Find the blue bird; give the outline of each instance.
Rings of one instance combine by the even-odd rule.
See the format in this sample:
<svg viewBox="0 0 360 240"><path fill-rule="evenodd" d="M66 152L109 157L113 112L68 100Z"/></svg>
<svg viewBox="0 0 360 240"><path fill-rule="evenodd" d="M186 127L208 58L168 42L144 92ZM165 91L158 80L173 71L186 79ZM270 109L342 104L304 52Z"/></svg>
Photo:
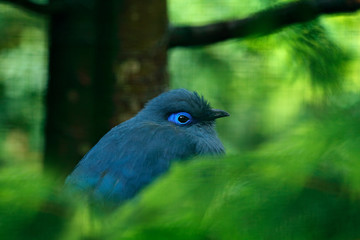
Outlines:
<svg viewBox="0 0 360 240"><path fill-rule="evenodd" d="M211 108L210 104L202 97L196 93L183 89L176 89L164 93L149 101L141 111L133 118L118 125L105 134L93 148L86 154L66 180L66 186L87 193L89 197L97 202L108 202L118 205L134 196L142 189L168 170L172 161L184 160L197 155L216 155L224 153L224 148L215 131L215 119L228 116L227 112Z"/></svg>

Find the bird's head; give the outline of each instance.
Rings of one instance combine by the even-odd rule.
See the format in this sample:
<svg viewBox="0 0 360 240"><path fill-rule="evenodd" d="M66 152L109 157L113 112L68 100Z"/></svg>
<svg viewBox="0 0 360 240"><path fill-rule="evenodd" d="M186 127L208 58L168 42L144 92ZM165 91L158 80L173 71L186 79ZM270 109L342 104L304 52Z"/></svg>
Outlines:
<svg viewBox="0 0 360 240"><path fill-rule="evenodd" d="M185 89L176 89L164 93L149 101L143 110L139 113L137 117L145 121L146 121L169 125L174 127L190 129L201 127L203 129L213 128L215 119L228 116L230 115L226 111L211 108L210 104L201 96L195 92L191 92Z"/></svg>

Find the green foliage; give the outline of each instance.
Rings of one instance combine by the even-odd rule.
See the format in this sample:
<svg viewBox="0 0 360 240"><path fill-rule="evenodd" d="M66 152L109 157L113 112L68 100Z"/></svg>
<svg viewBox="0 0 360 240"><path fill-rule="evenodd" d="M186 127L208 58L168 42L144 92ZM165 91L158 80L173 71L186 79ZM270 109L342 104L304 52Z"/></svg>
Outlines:
<svg viewBox="0 0 360 240"><path fill-rule="evenodd" d="M236 153L255 149L278 134L301 122L302 115L306 115L306 106L321 102L326 102L329 97L341 96L355 90L359 83L358 70L360 56L359 49L359 33L354 26L359 26L358 15L352 17L324 17L308 23L289 26L278 32L268 36L239 40L233 40L202 48L188 49L172 49L169 56L169 66L173 88L183 87L198 91L206 96L215 108L224 108L233 116L225 121L219 121L218 125L219 135L223 140L229 152ZM273 4L277 1L251 1L249 7L238 8L238 4L232 1L225 1L219 6L209 4L206 12L199 8L203 1L195 1L194 6L186 1L178 1L172 0L170 4L170 13L171 21L178 23L190 23L185 21L190 18L193 23L214 21L212 11L217 11L225 19L234 14L240 17L246 11L255 11ZM182 11L176 11L184 4L193 6L192 11L204 13L196 15L187 16ZM245 17L250 13L246 12Z"/></svg>
<svg viewBox="0 0 360 240"><path fill-rule="evenodd" d="M350 54L329 38L328 34L326 34L325 28L320 24L315 21L310 23L300 25L290 29L284 36L284 39L287 43L288 50L291 54L293 61L298 63L296 65L290 64L289 68L293 67L296 69L290 69L294 75L298 75L301 78L307 77L301 74L308 74L311 82L317 87L323 88L326 91L337 90L343 83L343 73L346 65L350 60Z"/></svg>
<svg viewBox="0 0 360 240"><path fill-rule="evenodd" d="M307 120L283 134L262 145L258 150L243 154L226 157L222 159L205 157L175 164L170 172L144 191L135 199L130 201L112 213L101 213L90 209L81 197L72 196L64 202L64 194L58 191L55 183L35 173L16 168L8 168L2 171L0 181L2 198L0 205L3 218L0 232L1 236L10 236L14 239L21 239L25 236L33 236L34 232L28 232L36 223L39 232L34 235L37 240L40 233L48 239L55 239L48 234L55 232L60 239L356 239L360 237L360 232L357 227L360 223L360 207L359 203L360 185L359 169L360 141L359 113L360 101L350 101L346 98L340 106L319 106L308 112Z"/></svg>
<svg viewBox="0 0 360 240"><path fill-rule="evenodd" d="M55 183L52 179L43 177L39 172L18 166L8 166L0 169L0 223L1 227L0 234L1 239L57 239L58 236L65 223L65 218L71 206L65 207L63 199L60 195L56 194Z"/></svg>
<svg viewBox="0 0 360 240"><path fill-rule="evenodd" d="M346 109L325 109L326 113L321 116L326 121L319 121L319 117L314 117L275 140L263 146L256 152L220 159L199 159L183 164L178 164L169 175L163 178L144 193L139 201L130 203L118 212L113 219L118 226L124 226L113 239L177 239L182 233L186 233L186 239L358 239L360 232L356 226L360 223L359 193L360 193L358 172L359 166L359 148L355 147L360 143L358 122L359 116L354 110L359 107L359 103ZM352 130L345 130L348 126L352 126Z"/></svg>
<svg viewBox="0 0 360 240"><path fill-rule="evenodd" d="M31 162L34 164L38 163L41 158L41 154L43 142L42 130L43 128L43 98L46 85L47 64L46 22L44 18L37 17L23 12L8 5L1 4L0 11L0 32L1 36L0 43L0 75L0 161L13 162Z"/></svg>

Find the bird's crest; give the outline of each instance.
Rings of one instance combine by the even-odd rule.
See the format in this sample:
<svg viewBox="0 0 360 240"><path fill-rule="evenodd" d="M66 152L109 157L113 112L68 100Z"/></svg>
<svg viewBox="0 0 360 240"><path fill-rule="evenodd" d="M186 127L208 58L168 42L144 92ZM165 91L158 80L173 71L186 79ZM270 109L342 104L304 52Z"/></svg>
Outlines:
<svg viewBox="0 0 360 240"><path fill-rule="evenodd" d="M211 107L208 101L202 96L201 96L196 92L191 92L185 89L175 89L164 93L153 99L147 103L144 109L146 111L151 111L153 110L160 111L167 114L175 112L183 111L191 113L195 117L200 117L210 111Z"/></svg>

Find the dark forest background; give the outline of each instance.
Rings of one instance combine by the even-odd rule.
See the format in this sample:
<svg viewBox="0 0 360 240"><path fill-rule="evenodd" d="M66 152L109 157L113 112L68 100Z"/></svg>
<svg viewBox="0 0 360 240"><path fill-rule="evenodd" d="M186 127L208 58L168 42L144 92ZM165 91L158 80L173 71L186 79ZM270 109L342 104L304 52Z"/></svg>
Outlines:
<svg viewBox="0 0 360 240"><path fill-rule="evenodd" d="M173 0L129 1L61 0L43 1L7 0L0 3L0 239L7 239L202 239L359 239L360 209L360 124L360 31L359 1L329 0L300 1L252 0L246 1L224 0ZM227 156L218 160L202 158L175 165L171 172L142 192L140 196L109 215L94 213L83 199L61 194L62 180L98 139L112 127L131 117L151 98L168 89L186 88L203 94L215 107L229 111L232 117L218 121L217 130L227 150Z"/></svg>

